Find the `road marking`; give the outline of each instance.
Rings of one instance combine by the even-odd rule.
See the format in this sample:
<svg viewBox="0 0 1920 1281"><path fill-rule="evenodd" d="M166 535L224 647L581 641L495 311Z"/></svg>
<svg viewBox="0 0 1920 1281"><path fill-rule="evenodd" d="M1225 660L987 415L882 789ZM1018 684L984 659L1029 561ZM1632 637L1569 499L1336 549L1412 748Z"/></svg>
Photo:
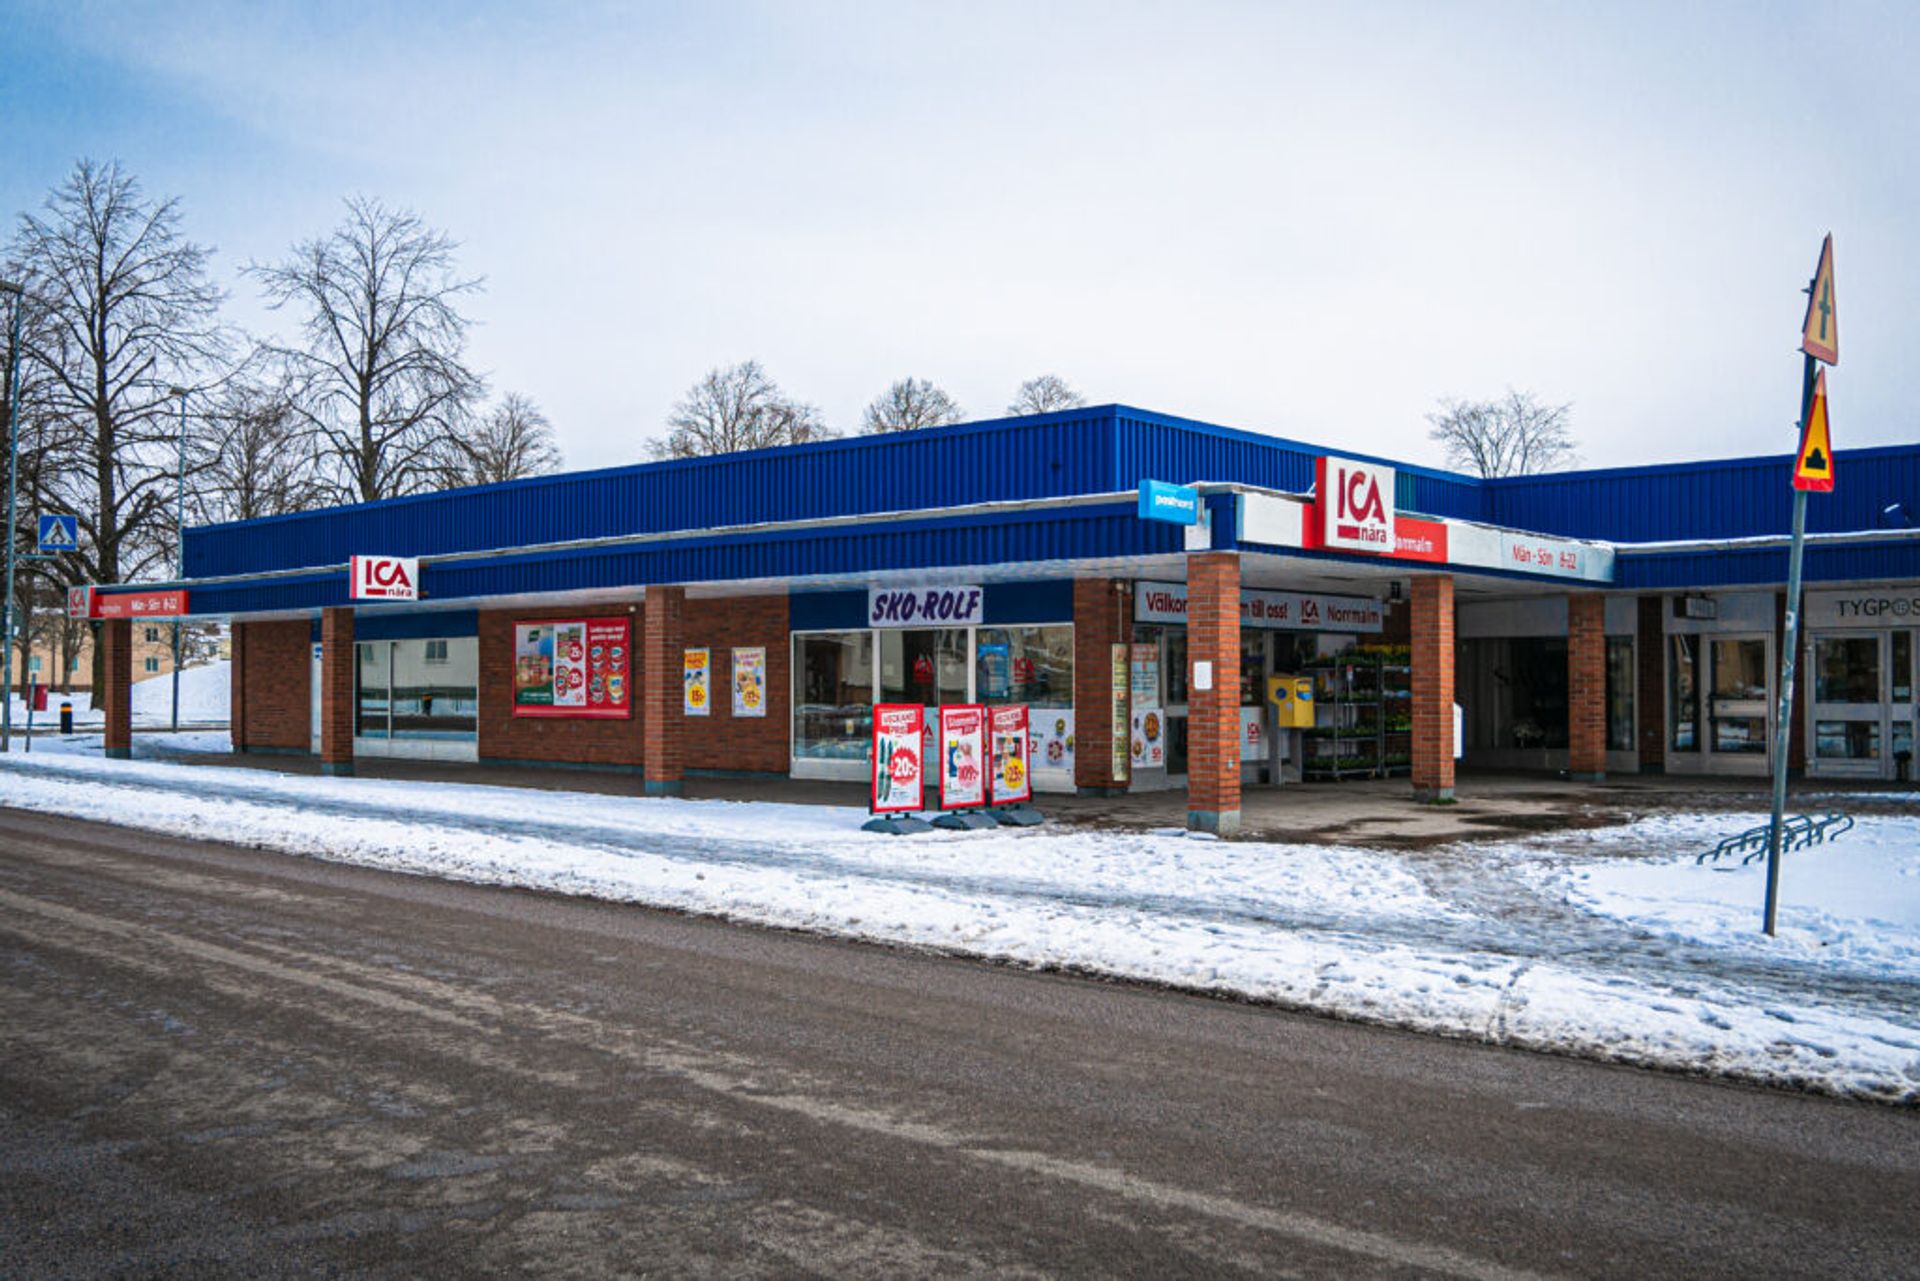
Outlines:
<svg viewBox="0 0 1920 1281"><path fill-rule="evenodd" d="M417 975L407 975L408 984L452 1006L492 1005L504 1022L548 1029L552 1034L675 1076L689 1085L726 1098L945 1152L1029 1175L1077 1185L1158 1209L1183 1211L1334 1250L1475 1281L1529 1281L1545 1275L1508 1267L1453 1250L1348 1227L1307 1214L1271 1209L1138 1177L1119 1169L1029 1151L985 1146L976 1138L936 1125L806 1094L765 1092L764 1083L728 1063L728 1056L668 1042L638 1046L610 1044L607 1025L584 1016L496 1001ZM0 907L98 934L159 946L198 959L488 1037L492 1031L485 1023L431 1004L157 928L0 890ZM322 966L337 958L314 957Z"/></svg>

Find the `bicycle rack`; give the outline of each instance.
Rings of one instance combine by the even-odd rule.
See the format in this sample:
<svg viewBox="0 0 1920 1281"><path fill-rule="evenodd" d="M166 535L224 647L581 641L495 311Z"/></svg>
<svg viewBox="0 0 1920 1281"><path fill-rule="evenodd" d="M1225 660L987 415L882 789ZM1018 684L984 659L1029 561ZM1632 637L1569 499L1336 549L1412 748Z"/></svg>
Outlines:
<svg viewBox="0 0 1920 1281"><path fill-rule="evenodd" d="M1785 817L1781 830L1782 853L1826 843L1852 829L1855 820L1844 813L1834 812L1819 817L1804 814ZM1761 825L1721 840L1712 850L1701 853L1695 860L1698 865L1739 854L1742 867L1766 856L1769 841L1770 825Z"/></svg>

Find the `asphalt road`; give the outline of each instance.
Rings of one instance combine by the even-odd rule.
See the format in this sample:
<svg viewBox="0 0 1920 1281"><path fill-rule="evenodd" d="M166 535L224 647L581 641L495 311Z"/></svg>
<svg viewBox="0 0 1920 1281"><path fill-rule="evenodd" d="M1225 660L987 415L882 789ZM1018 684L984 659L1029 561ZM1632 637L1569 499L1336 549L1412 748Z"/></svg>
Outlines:
<svg viewBox="0 0 1920 1281"><path fill-rule="evenodd" d="M1896 1276L1920 1271L1920 1113L1710 1083L1460 1043L1146 990L691 920L629 907L422 880L0 809L0 1275L787 1275Z"/></svg>

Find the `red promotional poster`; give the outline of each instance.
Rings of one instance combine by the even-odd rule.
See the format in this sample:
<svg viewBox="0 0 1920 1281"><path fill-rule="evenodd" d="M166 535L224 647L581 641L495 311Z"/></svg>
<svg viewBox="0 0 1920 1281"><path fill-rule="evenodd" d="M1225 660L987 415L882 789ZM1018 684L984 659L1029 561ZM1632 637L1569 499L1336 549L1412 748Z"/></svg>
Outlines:
<svg viewBox="0 0 1920 1281"><path fill-rule="evenodd" d="M624 617L516 623L513 716L541 717L622 718L631 716L634 663L631 641L631 620Z"/></svg>
<svg viewBox="0 0 1920 1281"><path fill-rule="evenodd" d="M987 802L985 741L986 709L979 705L940 706L937 744L940 772L940 804L942 809L949 810L984 806Z"/></svg>
<svg viewBox="0 0 1920 1281"><path fill-rule="evenodd" d="M991 800L993 804L1006 804L1031 800L1032 794L1028 706L1023 704L992 707L989 711L989 726L991 773Z"/></svg>
<svg viewBox="0 0 1920 1281"><path fill-rule="evenodd" d="M870 807L876 813L916 811L924 807L924 708L920 705L881 704L874 707L870 767Z"/></svg>

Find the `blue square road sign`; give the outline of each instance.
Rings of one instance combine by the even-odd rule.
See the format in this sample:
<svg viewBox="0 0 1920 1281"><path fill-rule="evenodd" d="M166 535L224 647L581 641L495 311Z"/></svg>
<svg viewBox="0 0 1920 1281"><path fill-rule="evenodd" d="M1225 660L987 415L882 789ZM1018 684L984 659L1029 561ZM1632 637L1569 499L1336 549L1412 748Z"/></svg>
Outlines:
<svg viewBox="0 0 1920 1281"><path fill-rule="evenodd" d="M38 552L43 553L53 553L78 550L77 516L71 515L41 515L38 519Z"/></svg>

